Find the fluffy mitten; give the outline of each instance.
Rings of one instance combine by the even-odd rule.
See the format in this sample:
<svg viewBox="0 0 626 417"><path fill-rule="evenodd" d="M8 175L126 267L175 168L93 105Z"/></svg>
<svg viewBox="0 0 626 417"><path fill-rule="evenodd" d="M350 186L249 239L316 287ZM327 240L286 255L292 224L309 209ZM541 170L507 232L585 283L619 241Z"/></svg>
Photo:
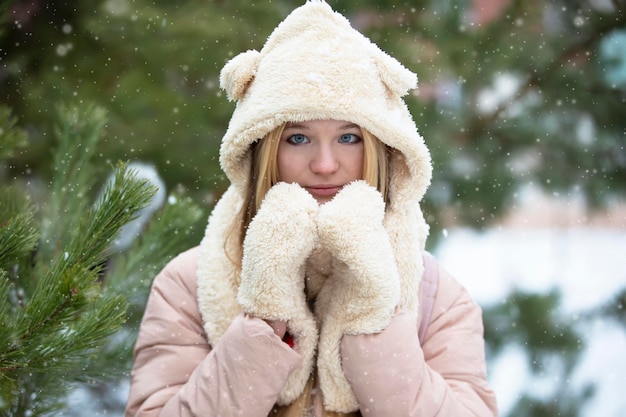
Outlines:
<svg viewBox="0 0 626 417"><path fill-rule="evenodd" d="M383 225L385 205L380 193L363 181L357 181L348 185L331 201L321 207L317 221L321 247L326 247L338 262L334 265L332 299L342 301L333 303L342 309L338 312L328 310L327 314L336 314L341 320L341 326L344 333L353 334L365 334L379 332L389 324L400 297L400 284L393 250L387 233Z"/></svg>
<svg viewBox="0 0 626 417"><path fill-rule="evenodd" d="M368 334L380 332L389 324L400 299L400 283L392 245L383 224L385 205L381 194L363 181L356 181L343 188L332 200L321 207L317 220L319 237L321 246L327 248L334 258L332 277L325 284L317 298L316 311L322 319L319 348L318 369L326 408L333 411L344 412L354 411L358 406L349 384L342 373L339 348L341 337L345 334Z"/></svg>
<svg viewBox="0 0 626 417"><path fill-rule="evenodd" d="M319 206L315 199L305 190L296 184L278 183L267 192L259 210L250 223L244 240L241 279L237 297L245 313L267 320L287 321L287 330L295 340L295 348L303 357L302 366L291 375L285 390L281 395L280 402L287 403L296 398L302 390L310 374L317 341L317 327L314 318L307 305L304 288L305 284L304 273L305 263L318 241L315 219Z"/></svg>

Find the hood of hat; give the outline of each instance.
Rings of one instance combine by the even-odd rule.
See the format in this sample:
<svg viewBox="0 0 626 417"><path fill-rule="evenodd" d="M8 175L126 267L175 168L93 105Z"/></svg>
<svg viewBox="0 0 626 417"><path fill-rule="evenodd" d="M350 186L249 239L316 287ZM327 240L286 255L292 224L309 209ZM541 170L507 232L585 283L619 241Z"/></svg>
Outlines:
<svg viewBox="0 0 626 417"><path fill-rule="evenodd" d="M349 121L363 127L389 146L399 151L401 157L393 159L391 193L397 196L404 194L410 199L421 199L430 181L432 171L429 152L402 97L417 84L417 76L407 69L352 27L347 19L322 1L310 1L295 10L277 26L260 52L248 51L237 56L227 63L219 78L230 99L237 102L220 150L220 162L227 176L235 186L244 187L249 177L250 161L249 149L251 144L285 122L332 119Z"/></svg>

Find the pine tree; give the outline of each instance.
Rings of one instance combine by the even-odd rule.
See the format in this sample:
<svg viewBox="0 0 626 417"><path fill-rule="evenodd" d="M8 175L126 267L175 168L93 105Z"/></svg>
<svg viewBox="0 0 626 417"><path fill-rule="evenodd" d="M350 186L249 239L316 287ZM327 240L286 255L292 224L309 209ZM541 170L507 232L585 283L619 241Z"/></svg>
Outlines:
<svg viewBox="0 0 626 417"><path fill-rule="evenodd" d="M105 112L95 105L59 107L55 132L58 143L53 159L55 174L49 188L44 195L32 196L25 192L23 184L3 184L0 198L0 416L52 415L65 407L66 394L77 385L109 380L128 371L134 330L123 330L129 326L136 327L151 278L166 259L188 243L189 229L200 217L201 211L186 198L171 196L168 204L158 212L156 219L133 245L122 253L113 251L113 245L121 228L135 219L140 210L149 204L156 190L154 186L121 163L115 167L113 179L93 201L96 168L92 160L106 120ZM0 147L3 158L11 157L15 147L25 142L26 132L17 128L7 108L0 111Z"/></svg>

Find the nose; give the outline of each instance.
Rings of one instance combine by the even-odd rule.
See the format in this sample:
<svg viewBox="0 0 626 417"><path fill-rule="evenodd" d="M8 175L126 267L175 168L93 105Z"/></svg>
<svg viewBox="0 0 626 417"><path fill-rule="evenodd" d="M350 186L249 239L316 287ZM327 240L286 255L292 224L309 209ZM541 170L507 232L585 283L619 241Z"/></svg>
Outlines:
<svg viewBox="0 0 626 417"><path fill-rule="evenodd" d="M321 144L316 150L315 154L311 162L311 171L317 174L324 175L332 174L334 172L339 168L339 161L336 154L331 145L327 144Z"/></svg>

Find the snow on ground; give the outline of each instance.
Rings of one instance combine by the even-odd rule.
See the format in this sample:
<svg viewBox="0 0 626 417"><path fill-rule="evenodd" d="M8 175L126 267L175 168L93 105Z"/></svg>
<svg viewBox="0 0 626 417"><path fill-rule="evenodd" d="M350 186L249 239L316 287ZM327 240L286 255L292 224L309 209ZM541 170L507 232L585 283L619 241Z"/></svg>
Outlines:
<svg viewBox="0 0 626 417"><path fill-rule="evenodd" d="M562 293L561 314L575 319L578 313L604 304L626 286L626 232L622 230L575 228L571 229L493 229L483 233L460 229L449 231L441 241L435 253L440 262L465 286L478 303L485 307L499 303L515 289L531 292L543 293L557 287ZM597 391L583 411L582 416L626 417L626 398L623 391L626 384L626 330L610 320L596 320L579 329L586 337L586 348L570 382L574 391L590 382L597 384ZM548 396L558 382L547 371L541 378L531 375L523 347L509 346L498 357L489 359L490 382L497 394L501 415L505 416L523 392Z"/></svg>

